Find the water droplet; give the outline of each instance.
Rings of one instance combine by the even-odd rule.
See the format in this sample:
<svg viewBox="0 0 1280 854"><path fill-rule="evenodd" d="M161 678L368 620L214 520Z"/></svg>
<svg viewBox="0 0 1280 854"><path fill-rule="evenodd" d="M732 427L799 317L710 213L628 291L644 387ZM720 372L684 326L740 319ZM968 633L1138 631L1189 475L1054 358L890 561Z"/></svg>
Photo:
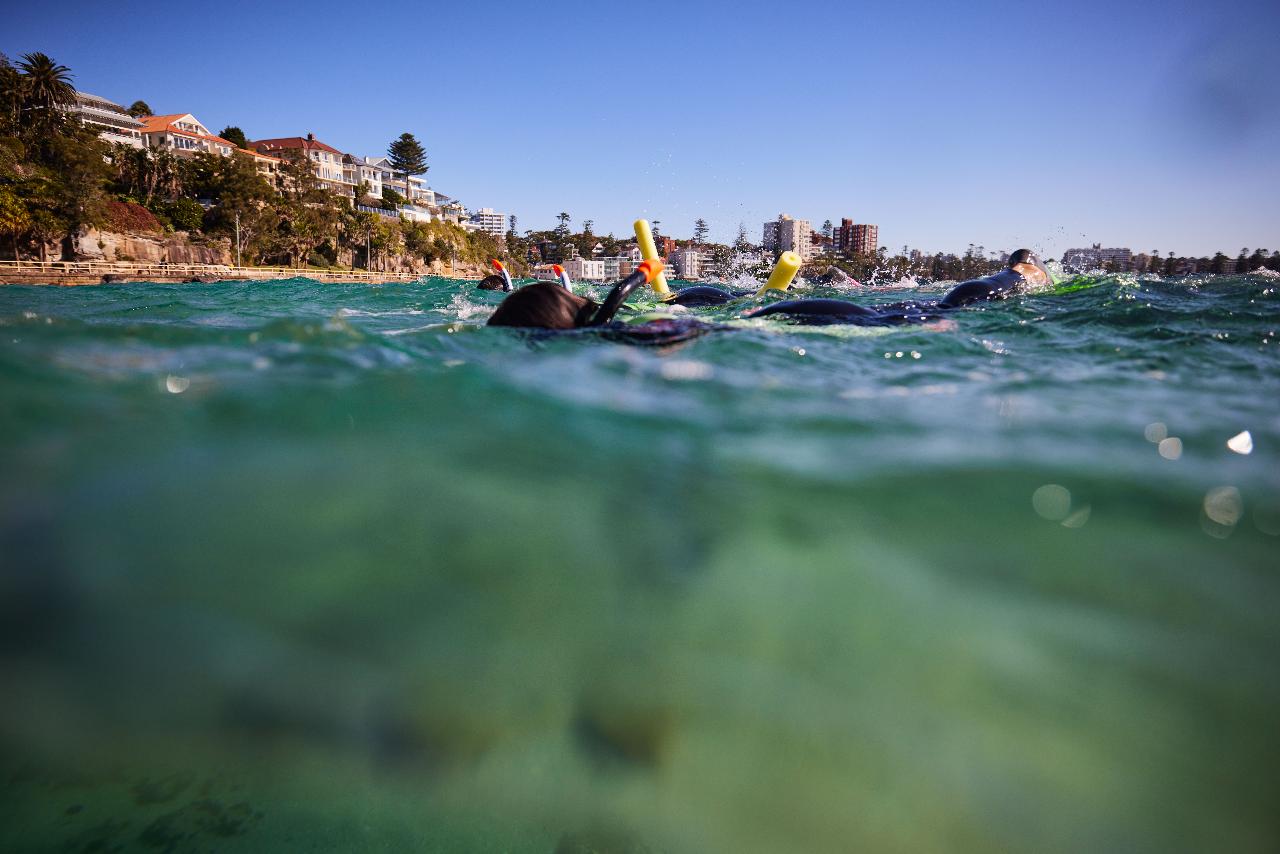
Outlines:
<svg viewBox="0 0 1280 854"><path fill-rule="evenodd" d="M1243 455L1247 455L1251 453L1253 449L1253 442L1250 431L1246 430L1237 434L1227 441L1227 447L1235 453Z"/></svg>
<svg viewBox="0 0 1280 854"><path fill-rule="evenodd" d="M1144 430L1144 436L1147 441L1157 444L1166 438L1168 434L1167 428L1165 424L1161 422L1156 422L1148 424Z"/></svg>
<svg viewBox="0 0 1280 854"><path fill-rule="evenodd" d="M1158 443L1158 451L1160 456L1168 460L1176 460L1181 457L1183 449L1182 440L1177 437L1169 437L1162 440Z"/></svg>
<svg viewBox="0 0 1280 854"><path fill-rule="evenodd" d="M1047 484L1040 487L1033 493L1031 502L1035 512L1043 518L1052 521L1060 521L1065 519L1070 512L1071 504L1071 496L1069 491L1063 486L1056 484Z"/></svg>
<svg viewBox="0 0 1280 854"><path fill-rule="evenodd" d="M1091 505L1086 505L1074 511L1061 522L1064 527L1073 528L1080 528L1084 526L1090 518L1091 512Z"/></svg>
<svg viewBox="0 0 1280 854"><path fill-rule="evenodd" d="M190 385L190 379L186 377L174 375L169 375L165 381L165 387L168 392L175 394L180 394L186 391Z"/></svg>
<svg viewBox="0 0 1280 854"><path fill-rule="evenodd" d="M1224 526L1235 526L1243 515L1243 502L1241 494L1235 486L1220 486L1212 489L1205 495L1203 506L1205 515L1214 522Z"/></svg>

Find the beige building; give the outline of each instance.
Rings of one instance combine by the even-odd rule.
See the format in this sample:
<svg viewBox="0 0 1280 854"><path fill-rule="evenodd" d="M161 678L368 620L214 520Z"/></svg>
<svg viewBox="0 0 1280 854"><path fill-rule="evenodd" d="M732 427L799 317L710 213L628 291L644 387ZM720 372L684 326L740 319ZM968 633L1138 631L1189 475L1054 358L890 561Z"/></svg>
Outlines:
<svg viewBox="0 0 1280 854"><path fill-rule="evenodd" d="M763 229L763 247L766 251L777 252L793 251L806 259L814 254L811 237L812 233L812 225L806 220L798 220L781 213L776 221L765 223Z"/></svg>
<svg viewBox="0 0 1280 854"><path fill-rule="evenodd" d="M579 257L567 259L562 265L571 279L575 281L606 281L605 263L600 260L592 260Z"/></svg>
<svg viewBox="0 0 1280 854"><path fill-rule="evenodd" d="M348 173L344 171L343 153L315 138L314 134L308 133L306 137L295 137L258 140L249 143L249 147L260 154L278 158L301 157L307 160L321 188L353 199L358 183L348 180Z"/></svg>

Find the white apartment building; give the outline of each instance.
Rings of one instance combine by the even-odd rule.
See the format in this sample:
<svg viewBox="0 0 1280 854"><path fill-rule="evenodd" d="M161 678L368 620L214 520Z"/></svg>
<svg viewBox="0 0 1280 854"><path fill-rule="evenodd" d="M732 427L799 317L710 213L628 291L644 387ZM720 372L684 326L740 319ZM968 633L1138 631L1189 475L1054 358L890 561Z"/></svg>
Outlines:
<svg viewBox="0 0 1280 854"><path fill-rule="evenodd" d="M815 254L811 236L813 232L811 224L806 220L798 220L781 213L776 221L763 223L762 247L766 252L794 251L805 260Z"/></svg>
<svg viewBox="0 0 1280 854"><path fill-rule="evenodd" d="M571 279L575 281L606 281L605 265L603 261L586 259L579 257L567 259L562 265Z"/></svg>
<svg viewBox="0 0 1280 854"><path fill-rule="evenodd" d="M367 184L366 195L379 200L382 196L382 171L369 163L368 159L349 154L342 154L342 164L344 181L353 185L358 192L361 183Z"/></svg>
<svg viewBox="0 0 1280 854"><path fill-rule="evenodd" d="M712 261L711 254L703 249L692 247L678 249L668 257L675 270L675 275L682 279L691 281L699 279L710 274L710 268Z"/></svg>
<svg viewBox="0 0 1280 854"><path fill-rule="evenodd" d="M1104 248L1099 244L1094 244L1089 248L1067 249L1062 260L1062 264L1079 269L1095 269L1100 268L1107 264L1118 270L1129 270L1132 265L1132 251L1127 248Z"/></svg>
<svg viewBox="0 0 1280 854"><path fill-rule="evenodd" d="M394 169L388 157L383 156L375 158L367 157L363 158L366 165L378 171L381 185L390 188L405 198L412 204L430 206L439 204L436 193L427 186L425 179L420 176L408 176L407 184L405 177Z"/></svg>
<svg viewBox="0 0 1280 854"><path fill-rule="evenodd" d="M85 125L98 132L99 137L108 142L124 144L136 148L143 148L142 121L129 115L125 108L98 96L77 91L75 104L67 108L69 112L77 117Z"/></svg>
<svg viewBox="0 0 1280 854"><path fill-rule="evenodd" d="M469 221L479 230L501 237L506 234L506 215L500 212L496 212L491 208L483 208L470 215Z"/></svg>

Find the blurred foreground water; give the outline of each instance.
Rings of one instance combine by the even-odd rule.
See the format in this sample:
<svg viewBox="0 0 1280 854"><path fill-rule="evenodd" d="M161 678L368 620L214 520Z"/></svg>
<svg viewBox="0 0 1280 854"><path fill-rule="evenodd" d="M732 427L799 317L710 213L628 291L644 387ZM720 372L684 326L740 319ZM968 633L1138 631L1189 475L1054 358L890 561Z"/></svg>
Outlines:
<svg viewBox="0 0 1280 854"><path fill-rule="evenodd" d="M1112 278L1076 292L1030 297L954 314L954 330L809 328L760 321L659 351L569 335L542 341L482 325L500 296L446 280L377 287L306 282L0 289L0 851L480 851L484 852L1071 851L1273 851L1280 847L1280 618L1280 465L1280 289L1275 279L1249 276L1175 280ZM906 294L848 295L870 303Z"/></svg>

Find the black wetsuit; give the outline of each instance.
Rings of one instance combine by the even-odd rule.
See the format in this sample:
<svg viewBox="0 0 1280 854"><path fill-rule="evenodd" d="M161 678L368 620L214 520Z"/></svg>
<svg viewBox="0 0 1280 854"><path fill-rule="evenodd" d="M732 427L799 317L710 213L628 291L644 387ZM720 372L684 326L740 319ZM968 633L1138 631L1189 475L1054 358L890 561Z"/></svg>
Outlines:
<svg viewBox="0 0 1280 854"><path fill-rule="evenodd" d="M1021 291L1025 278L1015 270L1007 269L993 275L959 283L938 301L924 301L910 300L871 307L866 307L840 299L803 299L782 301L750 312L745 316L752 318L780 314L801 318L811 324L897 325L935 321L949 311L975 302L1001 299Z"/></svg>

